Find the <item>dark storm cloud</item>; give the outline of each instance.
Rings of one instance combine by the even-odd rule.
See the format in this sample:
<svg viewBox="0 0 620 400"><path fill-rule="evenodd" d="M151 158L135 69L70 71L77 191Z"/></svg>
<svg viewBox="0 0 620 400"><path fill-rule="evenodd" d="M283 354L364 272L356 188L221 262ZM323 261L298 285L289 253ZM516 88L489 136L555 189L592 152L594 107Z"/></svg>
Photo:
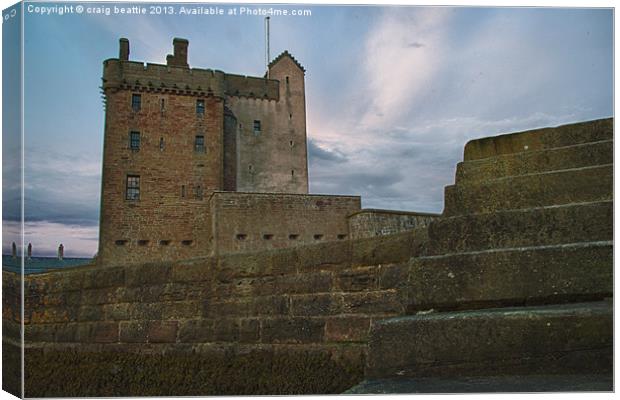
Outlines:
<svg viewBox="0 0 620 400"><path fill-rule="evenodd" d="M92 226L98 224L99 214L99 202L100 182L99 163L97 157L79 156L58 153L52 151L32 148L29 153L30 159L25 170L24 203L24 214L26 222L47 222L80 226ZM21 209L19 203L21 192L21 185L9 184L5 181L3 185L3 219L7 221L19 221L21 217Z"/></svg>
<svg viewBox="0 0 620 400"><path fill-rule="evenodd" d="M320 146L312 139L310 137L308 140L308 155L310 162L317 160L338 163L342 163L347 161L347 156L339 150L335 149L327 149Z"/></svg>

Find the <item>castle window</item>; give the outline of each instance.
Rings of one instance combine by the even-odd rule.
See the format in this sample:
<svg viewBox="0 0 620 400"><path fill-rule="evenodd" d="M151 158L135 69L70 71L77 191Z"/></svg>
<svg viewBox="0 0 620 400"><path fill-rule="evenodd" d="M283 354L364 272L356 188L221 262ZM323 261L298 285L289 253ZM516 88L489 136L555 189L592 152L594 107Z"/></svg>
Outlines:
<svg viewBox="0 0 620 400"><path fill-rule="evenodd" d="M188 246L192 245L193 241L194 240L185 240L181 241L181 243L183 246Z"/></svg>
<svg viewBox="0 0 620 400"><path fill-rule="evenodd" d="M185 185L181 185L181 197L184 198L185 198L186 194L186 189Z"/></svg>
<svg viewBox="0 0 620 400"><path fill-rule="evenodd" d="M160 102L160 111L163 112L165 111L165 99L161 99Z"/></svg>
<svg viewBox="0 0 620 400"><path fill-rule="evenodd" d="M199 115L204 115L205 111L205 101L202 99L198 99L196 102L196 113Z"/></svg>
<svg viewBox="0 0 620 400"><path fill-rule="evenodd" d="M132 110L135 112L137 112L141 110L141 95L139 94L132 94Z"/></svg>
<svg viewBox="0 0 620 400"><path fill-rule="evenodd" d="M159 244L162 246L168 246L170 244L170 240L160 240Z"/></svg>
<svg viewBox="0 0 620 400"><path fill-rule="evenodd" d="M347 235L345 234L338 234L337 237L338 240L342 240L346 239Z"/></svg>
<svg viewBox="0 0 620 400"><path fill-rule="evenodd" d="M195 195L196 199L201 200L203 199L203 190L201 186L197 186L195 189Z"/></svg>
<svg viewBox="0 0 620 400"><path fill-rule="evenodd" d="M290 234L289 236L289 240L297 240L299 237L299 235L297 234Z"/></svg>
<svg viewBox="0 0 620 400"><path fill-rule="evenodd" d="M144 246L148 245L149 241L150 240L138 240L138 245L140 246Z"/></svg>
<svg viewBox="0 0 620 400"><path fill-rule="evenodd" d="M294 170L291 170L291 176L294 177Z"/></svg>
<svg viewBox="0 0 620 400"><path fill-rule="evenodd" d="M133 151L138 151L140 148L140 132L135 131L131 131L133 132L130 132L130 149Z"/></svg>
<svg viewBox="0 0 620 400"><path fill-rule="evenodd" d="M289 143L291 148L292 147L294 146L294 142L291 140Z"/></svg>
<svg viewBox="0 0 620 400"><path fill-rule="evenodd" d="M313 236L315 240L322 240L323 236L322 234L316 234Z"/></svg>
<svg viewBox="0 0 620 400"><path fill-rule="evenodd" d="M126 200L139 200L140 196L140 176L134 175L128 175L126 185Z"/></svg>
<svg viewBox="0 0 620 400"><path fill-rule="evenodd" d="M292 114L293 113L289 114L289 120L292 120Z"/></svg>
<svg viewBox="0 0 620 400"><path fill-rule="evenodd" d="M129 241L125 240L116 240L115 243L115 245L119 246L123 246Z"/></svg>
<svg viewBox="0 0 620 400"><path fill-rule="evenodd" d="M290 77L286 76L286 84L288 87L289 83L289 78Z"/></svg>
<svg viewBox="0 0 620 400"><path fill-rule="evenodd" d="M246 239L247 237L247 235L245 234L237 234L236 237L236 239L242 241Z"/></svg>
<svg viewBox="0 0 620 400"><path fill-rule="evenodd" d="M160 151L163 151L165 146L165 143L163 138L164 137L160 138L159 145Z"/></svg>
<svg viewBox="0 0 620 400"><path fill-rule="evenodd" d="M272 234L264 234L263 237L264 240L269 240L273 239L274 235Z"/></svg>
<svg viewBox="0 0 620 400"><path fill-rule="evenodd" d="M195 152L200 153L204 153L205 151L205 140L203 135L197 135L195 138Z"/></svg>
<svg viewBox="0 0 620 400"><path fill-rule="evenodd" d="M259 120L254 120L253 129L255 134L259 134L261 131L261 121Z"/></svg>

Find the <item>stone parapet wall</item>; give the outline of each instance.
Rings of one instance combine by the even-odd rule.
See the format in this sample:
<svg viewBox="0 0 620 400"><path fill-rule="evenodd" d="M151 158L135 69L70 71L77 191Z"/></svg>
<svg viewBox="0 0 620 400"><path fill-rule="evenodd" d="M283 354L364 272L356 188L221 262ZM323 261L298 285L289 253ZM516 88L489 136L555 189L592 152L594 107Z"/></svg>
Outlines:
<svg viewBox="0 0 620 400"><path fill-rule="evenodd" d="M275 249L303 246L328 241L337 241L349 239L346 216L360 208L360 197L356 196L309 195L293 194L222 192L216 192L210 198L210 212L214 219L213 234L214 239L213 246L219 254Z"/></svg>
<svg viewBox="0 0 620 400"><path fill-rule="evenodd" d="M103 89L142 89L155 92L168 92L181 95L201 96L210 95L222 98L228 96L248 97L279 101L279 82L275 80L231 74L227 74L221 71L207 69L189 68L131 61L126 61L115 59L109 59L104 62Z"/></svg>
<svg viewBox="0 0 620 400"><path fill-rule="evenodd" d="M373 321L403 314L406 306L406 290L401 286L406 280L408 259L421 251L424 235L407 233L379 238L327 242L311 246L165 263L152 263L103 268L89 267L26 276L25 281L25 340L28 354L37 359L39 350L58 354L57 364L45 368L64 368L65 352L107 355L113 365L118 353L134 352L143 357L159 354L204 354L208 358L218 354L260 354L260 363L267 363L278 354L292 360L297 357L317 357L340 371L358 371L346 379L360 380L364 362L367 336ZM3 302L5 332L19 332L19 302ZM4 288L18 287L19 275L4 272ZM308 372L308 380L317 379L318 370ZM37 367L30 363L33 376L37 374ZM339 386L335 381L328 392Z"/></svg>
<svg viewBox="0 0 620 400"><path fill-rule="evenodd" d="M406 231L421 227L429 226L430 222L440 217L440 214L412 212L390 210L368 209L363 209L348 216L348 225L351 238L358 238L388 235Z"/></svg>

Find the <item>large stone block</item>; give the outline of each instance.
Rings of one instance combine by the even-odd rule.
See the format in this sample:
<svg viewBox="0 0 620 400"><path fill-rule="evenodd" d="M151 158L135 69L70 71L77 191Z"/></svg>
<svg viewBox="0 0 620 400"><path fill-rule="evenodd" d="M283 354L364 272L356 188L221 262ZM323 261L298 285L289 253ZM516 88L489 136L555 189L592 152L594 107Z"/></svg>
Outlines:
<svg viewBox="0 0 620 400"><path fill-rule="evenodd" d="M364 342L367 340L371 323L371 318L366 317L348 316L344 316L340 317L334 317L326 319L325 336L325 340L329 342Z"/></svg>
<svg viewBox="0 0 620 400"><path fill-rule="evenodd" d="M332 290L332 273L327 271L320 271L316 272L311 272L270 277L256 282L256 290L257 294L290 294L317 293L328 292Z"/></svg>
<svg viewBox="0 0 620 400"><path fill-rule="evenodd" d="M558 302L582 299L601 299L613 294L613 246L611 242L579 244L508 249L415 258L410 263L408 310L412 312L431 309L458 309L505 305L533 304L544 302Z"/></svg>
<svg viewBox="0 0 620 400"><path fill-rule="evenodd" d="M473 140L466 144L464 152L464 160L468 161L501 155L521 152L525 150L534 151L573 145L583 143L587 143L613 139L613 118L609 118L560 126L553 128L546 128Z"/></svg>
<svg viewBox="0 0 620 400"><path fill-rule="evenodd" d="M127 343L172 343L176 342L176 338L178 327L178 321L141 321L120 322L120 342Z"/></svg>
<svg viewBox="0 0 620 400"><path fill-rule="evenodd" d="M439 219L429 226L429 241L425 254L432 255L491 249L510 248L594 241L613 240L613 201L600 202L518 210L498 211L491 213L475 214Z"/></svg>
<svg viewBox="0 0 620 400"><path fill-rule="evenodd" d="M180 343L206 343L214 341L214 321L205 319L197 319L193 320L185 320L179 322L179 331L178 335Z"/></svg>
<svg viewBox="0 0 620 400"><path fill-rule="evenodd" d="M367 379L402 376L475 376L513 374L597 373L611 371L613 338L612 306L610 302L587 303L533 307L487 309L475 311L434 313L389 319L375 322L371 330L366 375Z"/></svg>
<svg viewBox="0 0 620 400"><path fill-rule="evenodd" d="M261 343L319 343L323 341L324 337L325 320L312 318L269 318L261 321Z"/></svg>
<svg viewBox="0 0 620 400"><path fill-rule="evenodd" d="M172 263L146 263L144 264L139 264L126 268L125 274L126 278L126 283L128 287L152 284L167 283L171 281L172 269Z"/></svg>
<svg viewBox="0 0 620 400"><path fill-rule="evenodd" d="M77 324L77 341L84 343L114 343L119 341L119 324L116 322L86 322Z"/></svg>
<svg viewBox="0 0 620 400"><path fill-rule="evenodd" d="M125 267L120 267L102 268L100 267L95 269L84 271L83 285L81 286L85 289L96 288L115 287L124 285L125 281Z"/></svg>
<svg viewBox="0 0 620 400"><path fill-rule="evenodd" d="M376 290L377 286L378 276L377 277L378 268L374 266L368 267L355 268L339 271L335 275L336 286L339 290L347 292L370 290Z"/></svg>
<svg viewBox="0 0 620 400"><path fill-rule="evenodd" d="M385 315L393 315L402 314L405 308L403 294L399 290L390 289L388 290L367 292L347 293L343 293L343 312L352 314Z"/></svg>
<svg viewBox="0 0 620 400"><path fill-rule="evenodd" d="M456 184L464 184L494 179L504 177L521 175L573 168L578 168L613 163L613 140L604 141L573 145L564 147L532 151L528 149L518 153L508 154L476 160L462 162L457 165Z"/></svg>
<svg viewBox="0 0 620 400"><path fill-rule="evenodd" d="M329 293L324 293L322 294L315 294L297 295L291 296L291 314L296 317L307 316L322 316L338 314L343 311L343 304L342 295Z"/></svg>
<svg viewBox="0 0 620 400"><path fill-rule="evenodd" d="M215 257L210 257L197 260L176 262L172 267L171 277L174 282L195 282L211 280L216 269L217 263Z"/></svg>
<svg viewBox="0 0 620 400"><path fill-rule="evenodd" d="M475 184L446 186L445 191L445 201L444 216L448 216L516 209L540 207L576 203L604 201L613 200L613 166L609 165L599 166L511 177Z"/></svg>

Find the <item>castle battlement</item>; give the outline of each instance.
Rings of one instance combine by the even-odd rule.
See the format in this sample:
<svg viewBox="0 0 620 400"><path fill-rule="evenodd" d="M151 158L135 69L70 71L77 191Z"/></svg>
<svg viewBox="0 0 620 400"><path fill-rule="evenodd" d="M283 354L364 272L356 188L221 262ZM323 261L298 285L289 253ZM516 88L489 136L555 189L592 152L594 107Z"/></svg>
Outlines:
<svg viewBox="0 0 620 400"><path fill-rule="evenodd" d="M228 74L218 70L195 68L188 68L115 59L104 60L103 89L110 89L114 90L123 89L147 91L196 96L205 96L209 95L217 97L234 96L272 100L279 101L279 81L271 79L233 74Z"/></svg>

